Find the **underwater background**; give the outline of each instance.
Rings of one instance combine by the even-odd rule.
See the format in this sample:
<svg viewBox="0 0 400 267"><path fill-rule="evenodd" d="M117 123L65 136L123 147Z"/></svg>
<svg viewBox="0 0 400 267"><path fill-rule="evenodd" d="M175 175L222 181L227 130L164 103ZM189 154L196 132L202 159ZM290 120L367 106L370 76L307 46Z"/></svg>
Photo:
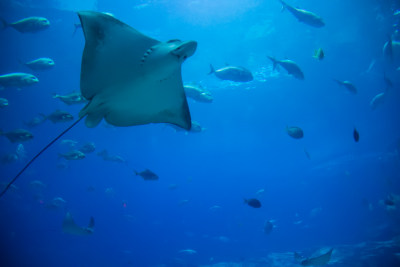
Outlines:
<svg viewBox="0 0 400 267"><path fill-rule="evenodd" d="M52 97L79 91L81 59L85 41L76 12L80 10L107 12L146 35L161 41L173 39L198 41L197 51L182 64L183 83L200 85L212 95L212 104L188 99L192 119L202 126L201 132L183 132L163 123L129 127L114 127L103 122L95 128L87 128L82 121L72 129L38 158L0 200L0 266L308 266L293 256L296 251L306 258L322 254L333 247L333 254L327 266L400 266L400 90L400 58L386 59L383 50L385 42L400 43L400 2L396 0L287 0L288 4L314 12L323 18L326 26L319 28L299 22L288 10L281 12L282 5L279 0L108 1L11 1L1 0L0 17L9 23L31 16L46 17L50 22L48 29L34 33L21 33L10 27L0 30L0 75L19 72L34 74L40 80L37 84L19 89L2 88L0 97L8 100L9 105L0 109L0 129L5 132L23 128L33 133L34 138L21 144L11 142L4 136L0 136L0 181L2 188L46 145L73 122L53 123L47 120L32 128L25 124L40 114L49 114L57 110L66 110L76 118L84 103L70 106ZM249 82L233 82L208 75L211 64L217 69L229 65L246 67L255 78ZM94 232L86 237L63 233L62 224L68 211L78 226L86 227L92 215L95 221ZM295 79L283 68L274 69L267 56L295 61L304 73L304 80ZM59 155L92 141L97 149L81 160L65 160ZM34 71L20 63L47 56L55 61L54 68L44 71ZM357 94L350 93L333 80L350 80L357 88ZM298 126L304 131L304 138L296 139L288 135L287 127ZM147 170L157 173L159 180L149 181L134 173ZM385 92L385 101L373 110L370 104L375 95ZM255 209L243 200L258 199L263 206ZM313 57L315 49L323 48L325 56L322 61ZM116 160L106 160L97 154L104 150ZM360 134L358 143L354 138L354 129Z"/></svg>

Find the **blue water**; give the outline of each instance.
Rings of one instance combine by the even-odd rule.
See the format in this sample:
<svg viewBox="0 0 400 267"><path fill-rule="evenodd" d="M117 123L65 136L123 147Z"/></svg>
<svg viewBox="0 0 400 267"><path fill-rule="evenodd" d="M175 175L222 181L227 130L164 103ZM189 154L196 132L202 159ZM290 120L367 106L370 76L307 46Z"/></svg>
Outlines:
<svg viewBox="0 0 400 267"><path fill-rule="evenodd" d="M52 146L32 164L0 201L0 266L302 266L292 257L295 250L306 257L334 248L329 266L400 266L400 167L399 72L400 61L386 62L381 49L390 36L399 42L399 1L354 0L320 1L288 0L289 4L315 12L324 19L326 27L315 28L300 22L288 11L281 12L280 1L235 0L173 1L115 1L100 0L91 2L23 1L1 1L0 16L9 23L30 16L46 17L52 25L42 32L23 34L9 27L0 31L0 74L19 72L32 73L40 79L39 84L20 89L6 88L0 92L0 97L9 99L9 106L0 110L0 128L7 132L21 127L34 133L34 139L22 144L27 155L14 162L0 165L0 183L7 183L43 147L72 123L45 123L29 129L24 123L40 113L49 114L57 109L66 110L77 118L82 105L68 106L52 97L52 93L65 94L79 90L81 56L85 42L81 28L74 34L74 23L80 22L75 11L83 9L107 12L143 33L161 41L176 39L198 41L197 52L182 64L182 74L184 83L197 83L210 91L214 99L213 103L201 103L188 99L192 119L199 122L205 129L202 133L177 132L167 125L158 124L121 128L108 126L104 122L91 130L81 122ZM227 64L245 67L253 73L254 81L246 83L223 81L208 73L210 64L219 69ZM78 161L64 161L57 154L68 152L69 146L60 142L67 139L78 141L77 147L93 141L97 150ZM92 215L95 219L94 233L89 236L73 236L62 232L62 225L66 212L70 212L78 225L86 227ZM274 71L268 56L294 60L304 72L305 81L294 79L282 68ZM41 57L54 58L55 67L47 71L33 71L20 63ZM384 73L394 84L386 93L385 102L373 111L370 106L371 98L385 90ZM0 156L15 152L18 144L0 137ZM95 153L105 150L126 159L126 163L105 161ZM145 181L133 172L150 169L160 177L158 181ZM286 126L298 126L304 130L304 138L297 140L287 135ZM332 80L349 80L358 88L355 96ZM48 204L58 196L67 202L59 209L49 209ZM263 205L256 209L243 203L244 198L258 198ZM273 219L275 227L269 235L264 233L264 222ZM326 57L320 61L312 57L317 48L323 48ZM40 181L46 186L39 189L32 187L31 181ZM386 198L394 198L394 205L389 207L383 203ZM358 143L353 138L354 127L361 135ZM188 249L198 252L193 254L181 252Z"/></svg>

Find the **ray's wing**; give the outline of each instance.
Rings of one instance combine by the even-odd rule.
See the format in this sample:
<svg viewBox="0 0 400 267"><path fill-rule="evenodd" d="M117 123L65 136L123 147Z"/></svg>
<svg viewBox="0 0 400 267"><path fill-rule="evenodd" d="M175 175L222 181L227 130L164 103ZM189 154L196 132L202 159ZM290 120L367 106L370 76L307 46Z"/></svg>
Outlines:
<svg viewBox="0 0 400 267"><path fill-rule="evenodd" d="M110 124L120 126L135 125L139 125L151 123L170 123L189 130L191 126L191 118L187 101L183 86L180 70L167 79L162 81L146 81L146 85L139 85L144 87L143 90L122 90L120 94L114 96L109 100L107 104L112 106L111 111L105 116L105 120Z"/></svg>
<svg viewBox="0 0 400 267"><path fill-rule="evenodd" d="M113 17L109 15L97 12L89 11L78 12L86 40L82 57L80 86L82 95L87 99L90 100L98 93L117 84L133 79L140 74L140 60L148 49L159 42L142 34L136 30Z"/></svg>

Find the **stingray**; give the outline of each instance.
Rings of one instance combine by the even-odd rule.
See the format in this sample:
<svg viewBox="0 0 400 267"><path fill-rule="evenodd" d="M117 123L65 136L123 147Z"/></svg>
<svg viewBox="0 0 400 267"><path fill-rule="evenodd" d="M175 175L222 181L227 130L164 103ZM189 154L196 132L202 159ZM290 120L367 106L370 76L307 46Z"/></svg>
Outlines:
<svg viewBox="0 0 400 267"><path fill-rule="evenodd" d="M94 229L95 222L93 217L90 217L90 221L89 222L88 227L82 227L77 225L74 221L71 214L67 212L62 225L63 232L68 234L82 236L86 235L90 235L93 233Z"/></svg>
<svg viewBox="0 0 400 267"><path fill-rule="evenodd" d="M46 146L17 174L0 194L0 198L15 181L35 159L56 141L84 118L87 127L95 127L104 119L110 124L116 126L127 126L142 125L152 123L169 123L190 130L191 126L191 118L181 76L181 64L189 57L193 55L197 47L197 41L182 41L175 39L163 42L150 38L110 15L91 11L78 12L85 38L85 45L82 57L80 81L81 95L90 102L79 112L79 119Z"/></svg>

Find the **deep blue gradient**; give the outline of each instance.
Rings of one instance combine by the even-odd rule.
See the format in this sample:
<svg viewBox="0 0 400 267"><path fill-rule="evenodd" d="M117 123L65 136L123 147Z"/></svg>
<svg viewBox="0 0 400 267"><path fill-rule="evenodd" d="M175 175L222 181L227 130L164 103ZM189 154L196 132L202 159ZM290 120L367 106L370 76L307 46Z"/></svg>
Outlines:
<svg viewBox="0 0 400 267"><path fill-rule="evenodd" d="M88 4L84 8L107 12L143 33L161 41L176 39L198 41L197 52L182 64L183 82L200 84L211 92L214 100L211 104L188 100L192 118L206 128L202 133L177 132L168 125L158 124L121 128L111 127L103 123L90 130L81 122L62 138L78 141L80 145L90 142L96 143L96 152L79 161L64 162L57 154L68 152L68 146L57 142L35 161L15 184L16 188L0 199L0 266L206 266L223 262L240 262L286 254L282 263L245 266L298 266L291 253L298 250L308 256L322 248L334 248L331 266L399 266L400 204L400 118L400 73L398 65L386 63L381 50L389 35L396 37L394 24L399 23L399 15L393 15L400 7L399 1L353 0L320 1L316 0L291 0L286 2L320 14L327 26L315 28L299 22L287 11L282 12L279 0L129 1L98 0L95 5ZM47 30L33 34L22 34L9 27L0 31L0 75L15 72L30 72L39 78L39 84L19 90L5 87L0 96L9 100L9 106L0 110L0 130L9 131L22 127L32 131L34 139L23 144L28 156L13 163L0 165L0 183L6 183L42 148L71 124L45 122L30 130L23 124L40 113L49 114L58 109L66 110L76 117L83 105L69 106L51 97L53 93L64 94L79 90L80 64L85 40L81 28L74 34L74 24L79 22L73 2L68 5L47 1L1 1L0 16L9 23L30 16L42 16L50 19L51 25ZM242 84L219 80L208 73L210 64L217 68L230 64L245 67L253 73L254 81ZM66 211L72 214L77 224L87 226L91 215L97 222L92 236L73 236L63 233L61 227ZM274 70L267 56L293 60L303 69L305 81L296 80L283 69ZM49 71L33 72L19 62L46 56L55 60L55 67ZM384 72L394 84L382 105L373 111L369 103L374 96L385 91ZM125 159L126 163L108 162L95 154L104 149ZM157 181L145 181L133 173L149 168L161 178ZM16 146L0 135L0 157L16 150ZM304 138L297 140L287 135L285 126L298 126L304 130ZM350 80L359 90L354 96L332 80ZM65 208L50 210L45 206L56 196L67 201ZM263 206L256 210L243 203L243 199L257 197ZM388 210L382 202L391 194L397 198L394 209ZM268 236L263 232L264 222L273 219L276 226ZM311 56L317 48L323 48L326 58L320 62ZM29 185L35 179L47 186L39 192ZM360 142L353 141L353 128L360 132ZM358 251L364 248L373 256L361 257ZM190 255L180 252L186 249L196 250L196 254ZM382 250L381 241L391 242Z"/></svg>

